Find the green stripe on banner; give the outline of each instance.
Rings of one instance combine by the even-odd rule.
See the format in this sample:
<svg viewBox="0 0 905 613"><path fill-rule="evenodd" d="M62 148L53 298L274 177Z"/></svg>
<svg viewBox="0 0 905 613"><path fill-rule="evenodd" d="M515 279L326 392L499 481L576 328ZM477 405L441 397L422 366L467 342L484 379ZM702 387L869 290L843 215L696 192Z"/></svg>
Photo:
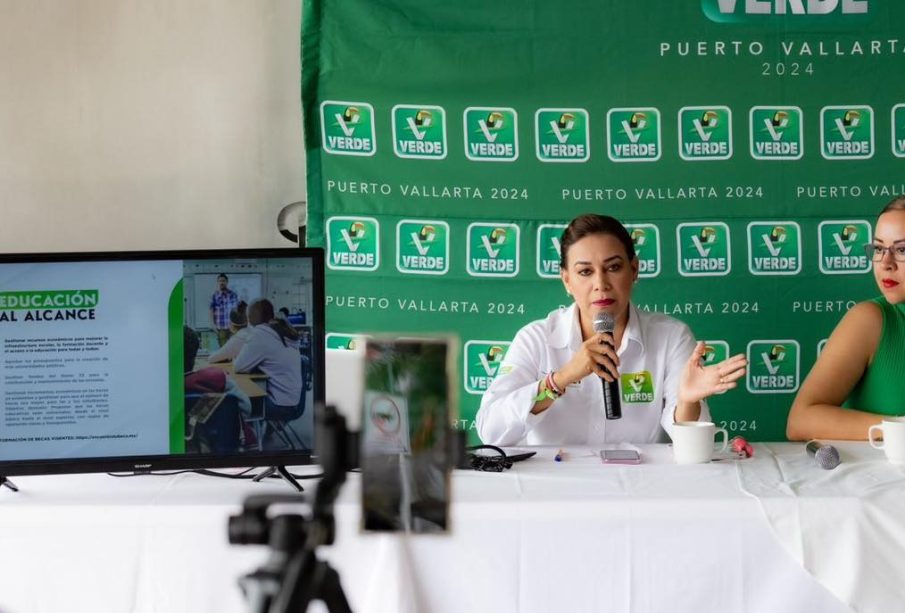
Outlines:
<svg viewBox="0 0 905 613"><path fill-rule="evenodd" d="M181 278L174 287L168 303L169 390L170 424L170 454L185 454L185 406L184 383L185 369L183 324L184 325L183 301L184 287Z"/></svg>
<svg viewBox="0 0 905 613"><path fill-rule="evenodd" d="M716 422L754 441L783 439L788 408L820 345L850 305L878 293L860 245L870 240L871 226L880 207L905 189L901 178L905 154L905 87L898 82L905 49L896 27L905 21L905 4L886 1L756 2L717 0L587 0L564 4L544 1L305 0L303 16L303 99L308 167L308 241L327 250L327 328L335 335L387 332L454 332L463 342L459 426L469 430L493 366L488 351L505 348L520 327L566 302L556 264L561 226L584 211L611 214L629 225L642 261L642 277L633 296L639 308L668 313L686 322L718 355L748 352L752 371L734 392L710 400Z"/></svg>

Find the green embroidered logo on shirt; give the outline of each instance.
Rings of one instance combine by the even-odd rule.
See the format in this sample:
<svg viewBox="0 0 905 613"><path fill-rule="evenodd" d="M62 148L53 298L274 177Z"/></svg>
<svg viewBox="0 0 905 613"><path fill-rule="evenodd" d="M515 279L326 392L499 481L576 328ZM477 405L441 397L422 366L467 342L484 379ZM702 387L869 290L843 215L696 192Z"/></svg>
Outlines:
<svg viewBox="0 0 905 613"><path fill-rule="evenodd" d="M626 373L621 375L622 403L649 403L654 401L654 391L652 377L649 371L643 371L635 373Z"/></svg>

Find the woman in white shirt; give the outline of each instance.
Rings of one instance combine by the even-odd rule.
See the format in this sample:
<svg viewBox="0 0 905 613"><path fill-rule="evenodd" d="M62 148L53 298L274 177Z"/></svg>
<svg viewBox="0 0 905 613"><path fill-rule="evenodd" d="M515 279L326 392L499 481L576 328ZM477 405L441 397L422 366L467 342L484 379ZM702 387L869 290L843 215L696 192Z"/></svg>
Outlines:
<svg viewBox="0 0 905 613"><path fill-rule="evenodd" d="M711 420L705 398L736 387L736 381L745 374L747 360L740 354L711 366L703 366L704 343L697 343L686 324L662 314L641 312L630 303L639 265L630 236L622 224L612 217L589 214L576 217L563 232L561 243L561 277L567 293L574 298L574 305L551 312L545 319L532 322L519 331L506 354L493 383L485 393L477 417L478 434L485 443L501 445L534 444L593 444L609 442L662 443L676 421ZM606 420L601 380L621 382L622 419ZM594 332L593 320L603 310L616 321L613 334Z"/></svg>

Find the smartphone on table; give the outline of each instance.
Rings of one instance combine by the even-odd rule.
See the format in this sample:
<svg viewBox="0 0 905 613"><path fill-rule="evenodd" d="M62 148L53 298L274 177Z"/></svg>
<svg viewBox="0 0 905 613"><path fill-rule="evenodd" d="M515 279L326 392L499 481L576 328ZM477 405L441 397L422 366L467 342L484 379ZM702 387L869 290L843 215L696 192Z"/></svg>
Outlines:
<svg viewBox="0 0 905 613"><path fill-rule="evenodd" d="M611 449L609 450L600 450L600 456L603 462L603 463L614 464L640 464L641 460L639 452L635 450L617 449Z"/></svg>

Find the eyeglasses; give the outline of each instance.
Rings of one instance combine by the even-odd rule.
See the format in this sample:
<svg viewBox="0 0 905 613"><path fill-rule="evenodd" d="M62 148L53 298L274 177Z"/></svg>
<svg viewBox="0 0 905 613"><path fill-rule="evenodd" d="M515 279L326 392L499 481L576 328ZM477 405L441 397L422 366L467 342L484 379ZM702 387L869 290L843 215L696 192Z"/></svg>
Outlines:
<svg viewBox="0 0 905 613"><path fill-rule="evenodd" d="M868 244L864 245L864 251L868 258L874 261L880 261L884 259L887 252L891 252L894 259L899 262L905 262L905 242L898 242L889 247L885 247L881 245L873 244Z"/></svg>

